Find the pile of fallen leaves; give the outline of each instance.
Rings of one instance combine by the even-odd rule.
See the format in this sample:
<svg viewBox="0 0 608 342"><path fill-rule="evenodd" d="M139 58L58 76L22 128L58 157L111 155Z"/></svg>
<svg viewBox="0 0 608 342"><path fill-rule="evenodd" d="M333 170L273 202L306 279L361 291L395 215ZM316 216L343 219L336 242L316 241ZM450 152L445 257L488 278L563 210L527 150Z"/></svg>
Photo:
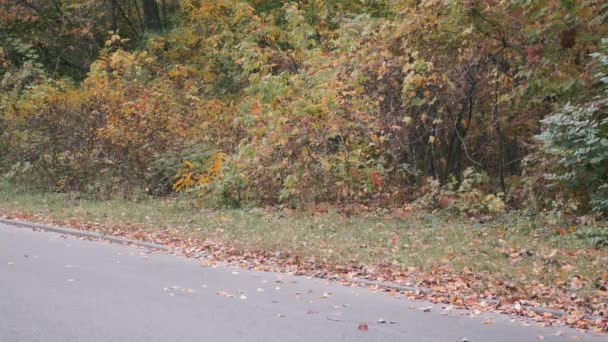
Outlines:
<svg viewBox="0 0 608 342"><path fill-rule="evenodd" d="M411 299L425 299L437 304L444 303L450 307L468 309L477 314L486 311L509 314L533 320L544 326L569 326L601 332L608 332L608 269L597 281L597 293L580 298L568 290L579 285L582 279L573 276L569 284L542 284L532 280L527 284L517 286L503 279L496 279L492 275L476 273L466 269L458 273L446 266L437 266L430 270L424 271L418 268L409 268L405 271L395 269L389 264L366 265L356 264L336 264L314 258L305 258L289 252L271 252L233 246L207 238L203 239L183 230L169 229L154 231L144 229L133 224L112 224L84 222L74 219L63 221L52 220L39 215L0 212L0 217L25 221L47 223L165 245L171 248L173 253L202 259L201 266L213 266L220 262L253 270L280 272L336 280L348 285L365 285L385 291L392 295L400 293Z"/></svg>

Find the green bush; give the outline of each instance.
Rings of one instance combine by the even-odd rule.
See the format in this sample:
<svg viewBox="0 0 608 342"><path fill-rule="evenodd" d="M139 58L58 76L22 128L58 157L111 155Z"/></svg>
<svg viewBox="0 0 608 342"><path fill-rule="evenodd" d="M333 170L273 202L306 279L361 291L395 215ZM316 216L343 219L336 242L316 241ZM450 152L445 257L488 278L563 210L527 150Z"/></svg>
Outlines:
<svg viewBox="0 0 608 342"><path fill-rule="evenodd" d="M601 71L596 75L601 92L599 96L586 103L576 105L568 104L559 111L547 117L542 121L544 128L538 138L542 143L542 147L548 158L555 160L554 167L545 174L545 178L553 184L562 186L577 194L583 205L589 204L594 211L606 213L608 209L608 67L608 39L604 39L603 53L592 54L594 58L599 61Z"/></svg>

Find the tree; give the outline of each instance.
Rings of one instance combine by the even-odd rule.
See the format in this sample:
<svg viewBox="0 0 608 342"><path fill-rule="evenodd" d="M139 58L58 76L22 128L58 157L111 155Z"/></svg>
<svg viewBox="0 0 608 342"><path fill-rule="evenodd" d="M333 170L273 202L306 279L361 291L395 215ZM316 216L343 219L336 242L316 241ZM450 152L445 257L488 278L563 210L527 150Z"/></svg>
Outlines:
<svg viewBox="0 0 608 342"><path fill-rule="evenodd" d="M144 16L144 22L145 30L150 31L160 31L162 28L158 6L155 0L142 0L142 5Z"/></svg>

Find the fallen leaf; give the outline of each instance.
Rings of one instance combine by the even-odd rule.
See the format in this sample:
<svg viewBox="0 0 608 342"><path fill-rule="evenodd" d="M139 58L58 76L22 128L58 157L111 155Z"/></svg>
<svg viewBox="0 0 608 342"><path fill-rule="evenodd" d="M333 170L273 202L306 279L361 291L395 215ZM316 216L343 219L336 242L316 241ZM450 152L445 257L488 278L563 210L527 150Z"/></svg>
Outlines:
<svg viewBox="0 0 608 342"><path fill-rule="evenodd" d="M235 296L225 291L219 291L217 292L216 293L216 294L227 298L232 298Z"/></svg>

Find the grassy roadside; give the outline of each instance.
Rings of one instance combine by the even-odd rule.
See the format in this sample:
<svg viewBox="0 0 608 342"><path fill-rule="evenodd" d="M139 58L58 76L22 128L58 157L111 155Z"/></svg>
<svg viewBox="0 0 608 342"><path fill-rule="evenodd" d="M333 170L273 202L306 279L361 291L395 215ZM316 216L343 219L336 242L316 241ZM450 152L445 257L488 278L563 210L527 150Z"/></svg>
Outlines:
<svg viewBox="0 0 608 342"><path fill-rule="evenodd" d="M211 239L239 254L249 251L264 251L269 255L284 255L292 260L307 260L336 271L364 277L410 283L446 293L456 292L498 299L506 303L531 302L565 310L574 314L608 316L606 305L608 301L608 248L602 246L602 235L608 228L596 224L592 226L568 227L573 233L560 235L555 228L544 228L531 218L514 213L486 222L454 217L445 214L415 213L378 213L346 217L330 210L311 213L260 209L202 210L192 207L186 199L97 200L82 198L74 194L46 194L20 188L7 183L0 183L0 215L27 214L30 220L50 220L69 224L84 223L93 228L114 230L124 227L149 234L170 231L173 236L189 239Z"/></svg>

